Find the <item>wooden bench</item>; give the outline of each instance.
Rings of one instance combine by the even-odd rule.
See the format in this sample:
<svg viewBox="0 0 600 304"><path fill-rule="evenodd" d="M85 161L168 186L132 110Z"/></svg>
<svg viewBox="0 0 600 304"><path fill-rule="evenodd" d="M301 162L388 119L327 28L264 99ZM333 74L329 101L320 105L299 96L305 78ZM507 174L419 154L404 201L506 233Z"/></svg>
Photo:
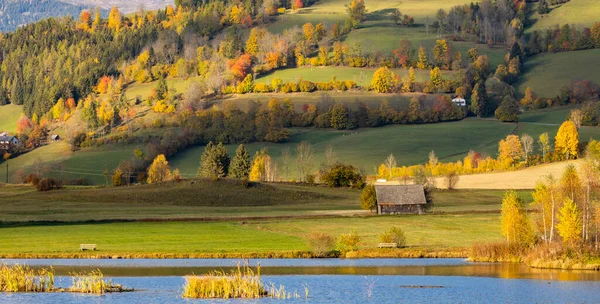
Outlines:
<svg viewBox="0 0 600 304"><path fill-rule="evenodd" d="M80 251L90 250L92 251L96 251L97 249L97 245L95 244L80 244Z"/></svg>
<svg viewBox="0 0 600 304"><path fill-rule="evenodd" d="M398 248L398 244L396 243L379 243L378 247L381 248Z"/></svg>

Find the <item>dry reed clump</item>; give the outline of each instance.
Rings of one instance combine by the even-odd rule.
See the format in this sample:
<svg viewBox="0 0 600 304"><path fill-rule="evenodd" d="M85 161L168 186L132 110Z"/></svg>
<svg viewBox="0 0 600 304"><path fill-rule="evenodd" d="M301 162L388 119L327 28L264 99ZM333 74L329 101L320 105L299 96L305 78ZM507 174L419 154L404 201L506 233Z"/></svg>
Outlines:
<svg viewBox="0 0 600 304"><path fill-rule="evenodd" d="M522 262L525 255L530 248L526 245L517 244L511 243L490 243L486 244L474 244L471 248L469 255L469 260L480 262Z"/></svg>
<svg viewBox="0 0 600 304"><path fill-rule="evenodd" d="M223 271L214 271L202 276L187 276L183 296L185 298L219 298L223 299L238 298L250 299L254 298L269 297L282 299L291 298L299 298L299 294L287 292L283 286L276 288L273 284L267 289L261 280L260 269L260 264L257 268L257 272L254 272L247 264L242 267L239 263L237 269L228 274ZM306 295L308 296L308 291L305 286Z"/></svg>
<svg viewBox="0 0 600 304"><path fill-rule="evenodd" d="M98 269L92 271L89 273L71 273L72 277L72 286L66 291L71 292L81 293L100 294L116 292L129 292L134 290L126 288L121 285L117 284L113 284L112 281L106 279L101 271Z"/></svg>
<svg viewBox="0 0 600 304"><path fill-rule="evenodd" d="M49 292L54 290L54 271L52 268L46 269L35 270L25 265L20 265L8 266L2 263L0 266L0 292Z"/></svg>

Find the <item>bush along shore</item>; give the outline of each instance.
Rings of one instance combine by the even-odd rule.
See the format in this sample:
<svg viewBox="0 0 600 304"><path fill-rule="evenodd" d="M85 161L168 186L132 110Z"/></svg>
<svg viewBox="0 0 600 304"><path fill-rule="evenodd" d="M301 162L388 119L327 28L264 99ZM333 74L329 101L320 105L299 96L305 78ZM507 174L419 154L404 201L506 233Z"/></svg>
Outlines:
<svg viewBox="0 0 600 304"><path fill-rule="evenodd" d="M90 273L82 273L72 274L73 283L71 287L65 288L55 286L55 274L53 268L33 269L26 265L10 265L0 264L0 292L63 292L81 293L100 294L118 292L130 292L135 290L132 288L126 288L118 284L114 284L109 280L106 279L100 270L91 271Z"/></svg>

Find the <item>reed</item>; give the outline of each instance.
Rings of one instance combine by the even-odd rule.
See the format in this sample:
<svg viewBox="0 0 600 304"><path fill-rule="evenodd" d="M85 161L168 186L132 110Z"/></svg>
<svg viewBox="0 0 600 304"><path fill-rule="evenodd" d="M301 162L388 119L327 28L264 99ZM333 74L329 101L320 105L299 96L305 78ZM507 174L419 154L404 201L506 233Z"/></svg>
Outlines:
<svg viewBox="0 0 600 304"><path fill-rule="evenodd" d="M285 286L276 287L272 284L267 288L261 279L260 268L260 264L257 268L256 272L249 267L247 262L243 267L238 262L238 267L229 273L222 271L213 271L201 276L187 276L183 296L185 298L193 298L214 299L219 298L224 299L239 298L248 299L266 297L281 299L296 298L300 298L297 292L292 293L285 290ZM308 289L305 287L306 296L308 297Z"/></svg>
<svg viewBox="0 0 600 304"><path fill-rule="evenodd" d="M54 290L54 271L52 268L35 270L25 265L19 265L9 266L2 263L0 266L0 292L50 292Z"/></svg>
<svg viewBox="0 0 600 304"><path fill-rule="evenodd" d="M71 273L72 279L72 285L69 290L73 292L85 293L100 294L104 294L106 291L108 286L112 286L111 282L106 280L102 272L99 269L91 271L90 273Z"/></svg>

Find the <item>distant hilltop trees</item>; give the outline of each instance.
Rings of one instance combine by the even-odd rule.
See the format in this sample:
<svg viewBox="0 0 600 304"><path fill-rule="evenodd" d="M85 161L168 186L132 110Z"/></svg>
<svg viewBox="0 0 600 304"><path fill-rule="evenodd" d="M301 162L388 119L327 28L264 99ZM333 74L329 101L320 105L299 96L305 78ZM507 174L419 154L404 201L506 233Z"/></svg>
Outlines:
<svg viewBox="0 0 600 304"><path fill-rule="evenodd" d="M77 5L66 3L56 0L22 0L18 1L4 0L0 0L0 31L5 32L12 31L21 26L37 21L41 19L50 17L73 16L78 16L80 12L89 7L82 5Z"/></svg>

